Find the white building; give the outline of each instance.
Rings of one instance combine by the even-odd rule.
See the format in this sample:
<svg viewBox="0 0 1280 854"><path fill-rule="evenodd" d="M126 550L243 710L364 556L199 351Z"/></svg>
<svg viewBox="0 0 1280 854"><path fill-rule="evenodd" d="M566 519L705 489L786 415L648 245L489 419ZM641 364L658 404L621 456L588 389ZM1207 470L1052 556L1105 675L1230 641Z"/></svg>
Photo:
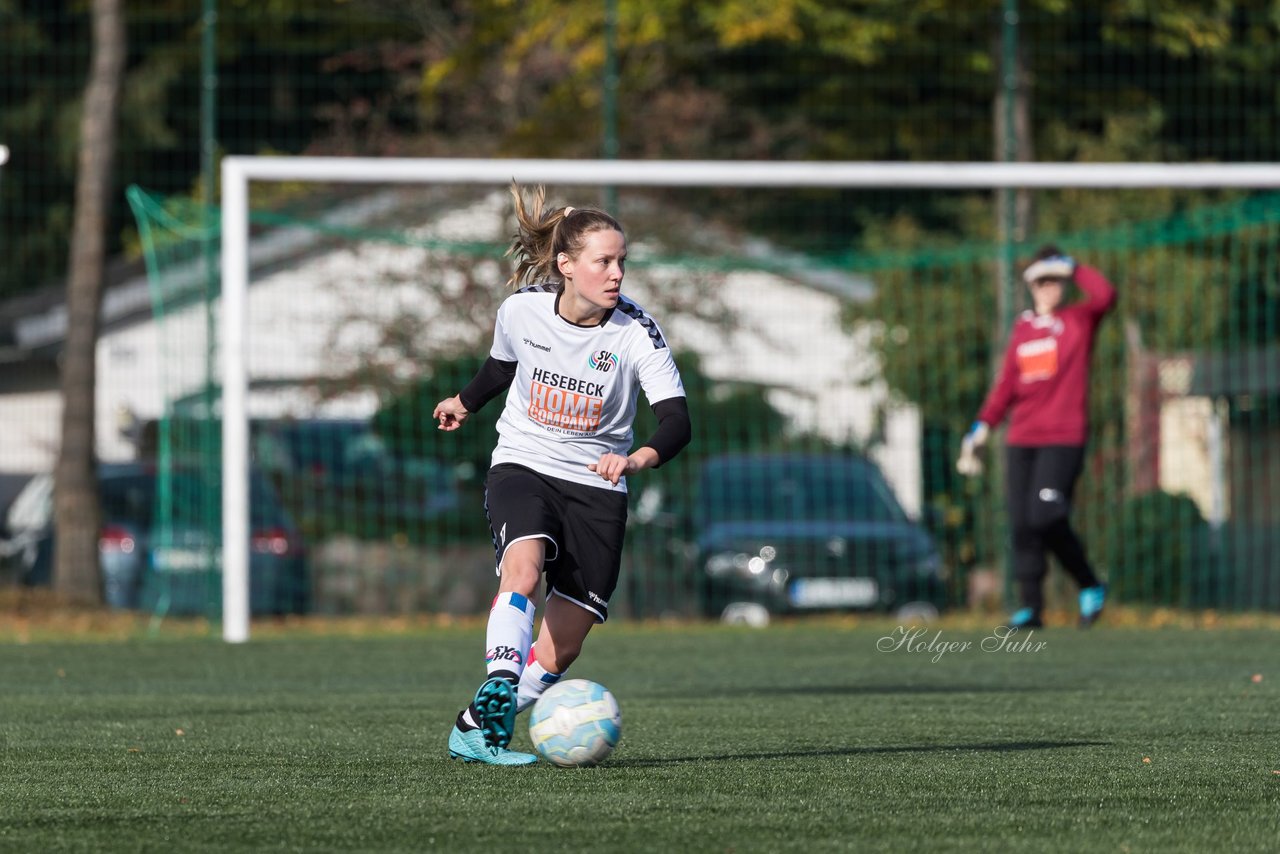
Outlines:
<svg viewBox="0 0 1280 854"><path fill-rule="evenodd" d="M335 244L313 230L280 228L254 240L252 251L255 273L249 295L249 320L250 410L254 418L371 416L378 402L372 390L322 402L299 390L317 378L342 374L365 360L379 360L384 368L408 376L418 369L421 356L461 347L484 351L491 335L491 308L464 317L451 303L468 284L465 275L433 263L441 255L432 248L375 242ZM671 293L686 299L684 270L645 261L648 246L634 242L625 292L656 314L674 350L697 350L710 377L768 386L771 403L790 417L795 430L866 446L912 515L921 512L920 418L914 405L893 400L863 335L844 331L839 318L842 301L870 296L870 282L838 272L809 270L792 258L793 277L754 271L720 273L712 314L662 310ZM104 460L128 459L134 454L134 426L161 417L165 400L198 393L209 371L209 309L199 299L157 315L151 310L151 285L141 270L117 270L105 300L103 330L98 344L97 451ZM0 356L0 476L18 479L52 467L57 453L61 406L53 361L65 329L65 307L54 295L0 312L0 325L8 318L11 340ZM498 192L434 220L415 233L423 238L501 241L508 229L509 197ZM374 194L330 212L330 222L348 225L374 223L398 210L400 190ZM419 324L412 357L381 342L387 322L414 317ZM167 269L166 289L199 287L205 274L199 261ZM481 259L473 274L491 282L494 306L508 272L497 260ZM755 243L740 249L745 256L772 251ZM424 270L437 279L433 288L423 288Z"/></svg>

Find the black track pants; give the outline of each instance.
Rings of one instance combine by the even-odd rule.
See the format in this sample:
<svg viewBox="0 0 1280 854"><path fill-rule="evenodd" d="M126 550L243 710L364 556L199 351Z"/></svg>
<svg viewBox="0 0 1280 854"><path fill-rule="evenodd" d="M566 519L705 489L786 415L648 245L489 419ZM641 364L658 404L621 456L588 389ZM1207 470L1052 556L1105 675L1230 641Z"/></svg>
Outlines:
<svg viewBox="0 0 1280 854"><path fill-rule="evenodd" d="M1044 446L1040 447L1008 446L1007 450L1006 483L1009 521L1013 539L1015 570L1022 605L1039 610L1043 608L1043 582L1047 572L1047 554L1052 553L1081 588L1096 586L1100 583L1086 557L1083 545L1070 524L1073 491L1083 466L1084 448L1079 446Z"/></svg>

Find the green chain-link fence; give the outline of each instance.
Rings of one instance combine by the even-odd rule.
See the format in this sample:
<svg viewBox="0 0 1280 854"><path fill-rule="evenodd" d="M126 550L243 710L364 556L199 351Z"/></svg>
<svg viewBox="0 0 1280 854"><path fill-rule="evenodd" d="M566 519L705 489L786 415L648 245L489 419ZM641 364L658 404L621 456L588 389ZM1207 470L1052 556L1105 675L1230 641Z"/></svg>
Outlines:
<svg viewBox="0 0 1280 854"><path fill-rule="evenodd" d="M804 573L840 578L863 573L890 549L874 594L852 588L814 595L813 607L849 602L891 609L921 600L951 608L1000 605L1006 547L998 457L986 477L965 481L952 468L961 436L985 394L1002 336L996 333L998 246L982 242L927 243L913 230L910 251L849 252L835 239L823 252L799 253L704 218L694 193L636 189L623 192L619 206L634 243L627 287L661 321L682 365L694 415L695 441L673 464L637 477L620 611L638 616L708 614L745 602L799 611L790 584ZM507 270L501 259L510 201L496 190L387 187L324 197L324 215L257 211L253 243L261 250L250 290L250 390L256 470L272 481L308 552L301 600L318 613L467 611L482 604L492 586L492 551L483 513L482 478L495 436L496 402L454 434L439 434L430 415L433 405L465 384L484 357ZM1231 610L1280 607L1272 556L1280 533L1270 512L1280 480L1276 454L1280 368L1277 246L1280 196L1261 195L1192 206L1177 215L1052 235L1053 240L1107 275L1120 291L1119 307L1103 326L1094 357L1091 444L1074 515L1092 557L1122 603ZM201 209L134 190L131 194L146 240L161 341L203 322L199 260L205 238ZM208 364L198 338L181 333L187 352L163 359L167 436L191 436L197 460L217 455L217 437L198 406ZM740 499L761 515L739 541L718 543L709 531L718 503ZM866 459L891 495L891 509L847 509L865 474L833 475ZM1116 192L1045 194L1046 214L1062 206L1099 213L1123 201ZM721 189L715 193L737 207L801 204L790 192ZM897 540L834 524L830 516L902 521ZM756 551L788 545L787 577L759 574ZM1049 598L1060 606L1075 590L1053 574ZM787 489L813 495L788 498L790 510L770 510ZM908 554L915 533L937 549ZM942 570L937 589L920 580L934 568ZM840 200L808 193L809 208Z"/></svg>
<svg viewBox="0 0 1280 854"><path fill-rule="evenodd" d="M98 446L104 461L158 453L170 462L198 445L206 467L217 435L211 222L189 200L217 203L215 156L228 153L814 160L1277 161L1277 28L1269 2L1116 4L1099 9L1047 2L800 4L557 2L439 4L418 0L271 1L125 2L129 53L108 241L113 253L104 312ZM1276 607L1269 543L1274 478L1276 287L1270 196L1165 191L1025 194L998 210L988 195L955 192L625 193L594 187L582 200L616 202L638 240L653 236L651 258L634 273L678 317L702 312L710 329L767 273L799 281L788 299L839 319L844 344L883 359L874 372L859 362L850 380L882 388L892 407L839 403L834 420L814 387L784 392L766 371L733 380L715 353L685 352L700 423L722 425L698 440L703 450L762 450L781 435L805 447L899 448L878 458L895 489L940 545L950 603L965 601L973 574L1004 565L995 478L963 485L951 475L950 457L980 397L1013 306L997 281L1002 234L1023 254L1046 234L1103 267L1123 293L1096 354L1095 432L1078 521L1123 598L1199 606ZM365 509L312 482L295 490L317 493L294 513L304 530L340 528L359 560L409 584L430 562L408 551L420 539L442 569L483 564L483 522L474 493L488 444L477 434L447 449L406 431L422 416L404 397L419 386L424 400L461 382L483 350L481 329L498 295L500 231L420 233L443 211L478 204L434 191L367 193L284 185L254 196L265 270L372 244L425 253L464 284L434 297L460 324L446 326L444 360L412 348L414 336L443 334L393 322L360 289L338 313L366 331L356 346L306 326L334 359L313 382L326 406L296 404L309 420L376 420L372 432L354 431L355 457L375 446L422 463L419 484L451 477L445 505L389 534L398 511ZM1 504L29 477L48 470L57 445L56 350L76 160L76 126L91 46L85 3L0 3L0 140L12 153L0 172L0 351L0 399L8 425L0 456ZM688 609L697 454L651 480L664 492L639 506L633 546L645 583L626 593L641 614ZM459 591L451 606L433 581L407 606L348 577L331 593L309 585L301 605L313 610L461 609L475 597ZM265 519L255 547L292 557L305 546L309 567L341 564L333 548L291 544ZM297 386L293 355L265 354L257 388ZM1202 447L1183 473L1170 460L1161 418ZM156 193L137 221L130 217L123 189L136 184ZM269 602L301 607L289 580ZM171 608L174 590L153 590L148 607ZM196 515L212 531L217 503L207 501ZM380 361L395 352L413 353L408 366ZM318 449L349 437L306 437ZM158 314L137 293L159 295ZM400 499L374 491L378 507Z"/></svg>

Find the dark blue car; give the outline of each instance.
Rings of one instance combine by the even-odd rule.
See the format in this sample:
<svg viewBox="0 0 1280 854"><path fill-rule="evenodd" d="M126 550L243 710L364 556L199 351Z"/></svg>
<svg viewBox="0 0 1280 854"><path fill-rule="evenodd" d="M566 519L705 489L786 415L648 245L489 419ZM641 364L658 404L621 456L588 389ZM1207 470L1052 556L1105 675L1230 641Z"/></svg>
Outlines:
<svg viewBox="0 0 1280 854"><path fill-rule="evenodd" d="M216 475L194 468L177 468L165 479L153 463L100 464L98 474L102 524L98 540L104 600L112 607L181 615L213 614L219 611L221 595L220 527L221 509ZM250 605L256 614L302 613L308 610L311 587L306 547L267 479L255 471L250 478ZM54 537L53 474L41 474L30 480L6 513L3 554L11 575L30 587L51 584Z"/></svg>
<svg viewBox="0 0 1280 854"><path fill-rule="evenodd" d="M936 615L943 604L942 561L930 533L906 514L877 467L865 457L845 454L728 454L708 459L700 473L694 511L695 543L701 610L706 616L751 622L767 622L768 615L833 611L884 611L925 618Z"/></svg>
<svg viewBox="0 0 1280 854"><path fill-rule="evenodd" d="M452 466L437 460L396 454L366 419L263 422L254 425L253 440L255 464L268 475L289 512L313 543L342 533L367 540L386 540L403 534L419 540L432 522L460 507L460 500Z"/></svg>

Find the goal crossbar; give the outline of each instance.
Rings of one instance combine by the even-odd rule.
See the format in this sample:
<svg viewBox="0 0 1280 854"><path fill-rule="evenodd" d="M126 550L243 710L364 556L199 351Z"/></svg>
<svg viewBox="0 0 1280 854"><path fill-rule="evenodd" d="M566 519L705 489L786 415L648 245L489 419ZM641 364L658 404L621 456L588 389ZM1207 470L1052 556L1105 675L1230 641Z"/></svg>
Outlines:
<svg viewBox="0 0 1280 854"><path fill-rule="evenodd" d="M247 401L247 345L249 262L249 186L251 182L312 181L330 183L415 183L504 185L508 182L608 186L948 189L1180 188L1187 189L1280 189L1280 164L1138 163L819 162L401 158L229 156L222 159L220 365L222 393L223 639L237 644L249 639L249 437Z"/></svg>
<svg viewBox="0 0 1280 854"><path fill-rule="evenodd" d="M903 189L1022 188L1141 188L1164 187L1199 188L1255 188L1280 187L1280 165L1268 163L1215 164L1113 163L836 162L589 160L549 159L483 159L235 156L223 158L223 175L241 176L244 180L355 183L395 182L501 184L512 180L570 185L793 187L854 187Z"/></svg>

